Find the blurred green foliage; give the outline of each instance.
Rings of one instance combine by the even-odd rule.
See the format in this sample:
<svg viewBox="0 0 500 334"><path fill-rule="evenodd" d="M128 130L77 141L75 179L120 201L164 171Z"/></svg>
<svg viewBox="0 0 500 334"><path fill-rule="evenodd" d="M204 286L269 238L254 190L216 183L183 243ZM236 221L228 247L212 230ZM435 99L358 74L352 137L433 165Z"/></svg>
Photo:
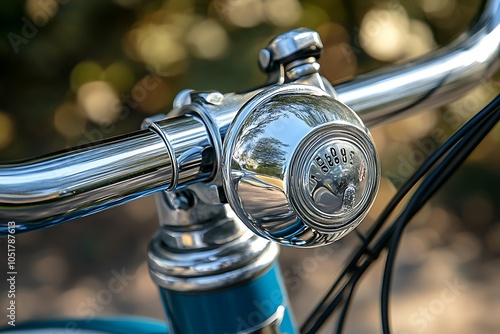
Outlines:
<svg viewBox="0 0 500 334"><path fill-rule="evenodd" d="M3 161L36 155L99 138L87 135L102 126L97 118L85 113L85 101L78 100L78 89L87 82L102 81L109 84L122 104L127 105L123 96L130 95L143 78L152 73L161 78L161 82L139 103L130 102L131 109L127 116L107 119L102 137L135 130L147 114L167 111L177 91L186 88L232 91L244 90L262 83L264 78L256 65L257 52L274 36L290 28L301 26L319 30L325 42L324 75L334 81L344 80L356 74L377 68L387 63L372 57L363 49L363 35L378 34L390 49L397 42L393 36L383 37L384 29L408 29L433 30L429 40L424 41L423 52L449 40L463 30L477 9L477 1L447 1L448 8L434 4L430 1L324 1L268 0L158 1L122 0L109 1L91 0L83 1L57 0L5 0L0 3L0 60L2 67L0 74L0 125L7 135L0 142L0 152ZM400 15L387 24L387 17L380 16L381 24L375 20L367 33L361 30L364 16L375 9L390 11ZM396 49L389 62L411 57ZM447 24L443 26L440 16L447 18Z"/></svg>

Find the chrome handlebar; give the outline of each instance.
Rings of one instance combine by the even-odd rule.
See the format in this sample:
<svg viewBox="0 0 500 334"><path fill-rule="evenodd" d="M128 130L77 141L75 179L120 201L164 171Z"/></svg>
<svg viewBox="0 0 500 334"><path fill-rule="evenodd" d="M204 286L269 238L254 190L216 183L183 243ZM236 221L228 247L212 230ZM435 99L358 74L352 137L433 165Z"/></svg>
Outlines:
<svg viewBox="0 0 500 334"><path fill-rule="evenodd" d="M207 121L192 115L182 115L176 118L149 123L149 129L31 160L0 166L0 234L6 234L9 221L15 221L18 231L27 231L50 226L94 213L119 204L162 190L171 190L190 183L207 181L214 177L217 150L220 145L211 133ZM454 43L408 65L396 66L362 76L336 86L337 98L356 111L367 126L373 126L424 108L434 107L452 101L494 73L499 66L500 40L500 0L491 0L486 2L483 12L471 29ZM216 129L221 138L242 104L239 98L234 99L239 102L217 119Z"/></svg>
<svg viewBox="0 0 500 334"><path fill-rule="evenodd" d="M500 64L500 0L489 0L485 3L481 14L467 32L449 45L409 63L383 69L359 76L350 81L339 84L335 88L338 95L338 99L356 111L367 126L374 126L417 111L446 104L459 98L467 91L478 85L496 72Z"/></svg>
<svg viewBox="0 0 500 334"><path fill-rule="evenodd" d="M211 147L204 125L197 118L184 116L163 121L158 129L169 133L169 147L164 143L165 138L154 131L144 130L77 148L59 152L38 158L8 165L0 165L0 233L5 233L8 221L15 221L17 229L21 232L47 227L76 218L85 216L128 201L162 190L191 182L209 178L212 173L206 166L204 156ZM175 148L178 156L182 155L182 165L172 162L172 156L167 147L171 149Z"/></svg>

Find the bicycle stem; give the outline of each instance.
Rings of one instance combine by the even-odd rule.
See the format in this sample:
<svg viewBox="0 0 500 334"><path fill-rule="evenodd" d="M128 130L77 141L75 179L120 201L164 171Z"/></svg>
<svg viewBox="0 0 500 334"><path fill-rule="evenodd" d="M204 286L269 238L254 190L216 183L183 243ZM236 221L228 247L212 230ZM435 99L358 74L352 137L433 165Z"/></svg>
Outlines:
<svg viewBox="0 0 500 334"><path fill-rule="evenodd" d="M214 148L217 144L202 120L191 115L183 115L162 121L160 129L154 127L127 135L17 163L0 166L0 234L6 234L9 221L15 221L19 231L27 231L50 226L100 211L161 190L171 190L195 182L207 181L214 176L215 165ZM500 0L491 0L486 2L483 13L468 32L452 44L408 65L399 65L358 77L335 87L338 99L356 111L367 125L374 126L425 108L435 107L454 100L468 90L479 84L497 70L499 64L500 36ZM219 128L223 131L225 126L230 123L243 103L237 99L238 103L225 113L225 125ZM246 95L257 94L258 90Z"/></svg>

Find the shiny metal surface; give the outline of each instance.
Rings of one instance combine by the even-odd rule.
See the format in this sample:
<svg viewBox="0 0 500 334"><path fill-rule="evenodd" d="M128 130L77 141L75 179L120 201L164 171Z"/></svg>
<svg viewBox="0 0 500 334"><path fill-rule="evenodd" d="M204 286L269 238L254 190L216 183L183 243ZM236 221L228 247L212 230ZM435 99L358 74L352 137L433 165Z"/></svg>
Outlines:
<svg viewBox="0 0 500 334"><path fill-rule="evenodd" d="M216 247L187 252L181 252L178 248L167 245L163 240L161 230L152 240L148 254L148 260L151 276L157 285L170 290L181 291L209 291L235 284L256 277L270 266L279 254L277 245L257 236L247 229L243 228L244 232L235 239L230 239L220 243ZM241 222L233 221L243 226Z"/></svg>
<svg viewBox="0 0 500 334"><path fill-rule="evenodd" d="M284 33L273 39L266 48L261 51L259 55L259 64L262 70L266 72L274 71L278 65L282 64L285 65L293 61L297 58L307 58L311 56L319 56L323 46L320 36L317 32L306 28L298 28Z"/></svg>
<svg viewBox="0 0 500 334"><path fill-rule="evenodd" d="M204 181L209 179L215 175L214 150L213 141L207 128L200 118L193 116L179 116L181 117L167 119L158 121L150 125L149 129L158 133L163 140L166 147L169 146L172 154L172 169L177 171L178 175L172 177L172 183L167 189L176 189L180 184L185 185L198 181Z"/></svg>
<svg viewBox="0 0 500 334"><path fill-rule="evenodd" d="M256 90L243 94L228 93L223 95L217 92L198 92L190 91L189 104L185 105L180 108L172 110L171 114L175 116L184 115L192 115L202 119L213 140L214 153L213 160L214 165L213 170L219 171L222 152L222 144L225 139L228 128L232 122L238 110L251 98L260 90ZM218 206L227 202L221 189L222 185L222 178L219 172L208 182L190 184L188 187L190 191L194 192L203 204L209 204L214 206ZM203 208L199 207L192 210L203 212ZM221 104L213 103L210 101L225 101Z"/></svg>
<svg viewBox="0 0 500 334"><path fill-rule="evenodd" d="M236 223L231 219L220 219L213 223L202 224L198 226L190 224L189 229L185 228L176 228L172 226L162 226L160 233L164 244L169 247L181 251L196 251L213 248L233 240L239 237L248 230L241 224Z"/></svg>
<svg viewBox="0 0 500 334"><path fill-rule="evenodd" d="M371 205L377 191L380 173L377 155L368 131L354 112L334 99L321 89L303 85L282 85L259 93L243 107L230 127L223 147L222 172L225 192L228 202L241 220L257 234L283 244L305 247L321 245L335 241L358 225Z"/></svg>
<svg viewBox="0 0 500 334"><path fill-rule="evenodd" d="M0 233L5 233L7 221L16 221L19 231L45 227L96 212L150 193L165 189L170 185L182 185L216 177L217 152L211 152L208 137L212 136L215 144L221 144L236 112L244 101L262 89L258 89L253 92L244 94L225 94L222 105L212 105L218 112L202 121L212 122L210 131L218 133L208 135L199 123L186 121L189 131L170 124L160 124L160 128L153 126L158 133L140 132L108 140L76 149L22 162L0 166ZM433 107L452 101L496 72L499 64L500 26L500 0L488 0L485 5L481 16L467 33L450 45L411 63L387 68L354 79L336 86L339 99L357 112L368 126L377 125L422 109ZM315 66L307 62L289 69L292 77L300 77L301 82L322 86L317 74L309 74ZM261 56L261 62L272 62L272 48L284 60L291 54L288 50L298 45L313 46L298 39L295 44L287 42L283 47L278 43ZM176 160L171 164L166 142L176 141ZM179 108L189 102L191 97L189 91L177 103ZM217 190L217 186L208 188L206 198L213 197ZM177 174L172 171L179 167L179 175L176 183ZM333 94L328 85L324 85L327 92Z"/></svg>
<svg viewBox="0 0 500 334"><path fill-rule="evenodd" d="M265 48L260 51L259 58L259 64L261 69L264 73L268 73L268 85L272 84L297 83L313 85L329 93L332 97L336 97L336 93L331 84L319 74L320 69L320 65L317 61L323 49L323 45L319 34L315 31L305 28L298 28L282 34L273 39Z"/></svg>
<svg viewBox="0 0 500 334"><path fill-rule="evenodd" d="M500 0L490 0L485 3L481 16L467 32L450 45L410 63L387 68L357 77L350 81L335 86L340 100L356 111L368 126L374 126L421 110L439 106L450 102L462 96L467 91L480 84L486 80L497 71L500 63Z"/></svg>
<svg viewBox="0 0 500 334"><path fill-rule="evenodd" d="M359 221L370 206L376 193L378 172L377 159L369 139L354 135L355 131L344 125L336 129L336 133L326 134L310 143L311 147L309 152L298 157L291 174L298 176L292 180L291 195L292 202L299 208L302 216L309 217L310 225L324 231L335 230Z"/></svg>
<svg viewBox="0 0 500 334"><path fill-rule="evenodd" d="M198 193L187 187L182 190L170 192L164 191L158 192L155 196L160 223L160 226L168 226L177 227L201 224L212 219L222 218L226 216L226 211L224 205L220 204L207 203L198 197Z"/></svg>
<svg viewBox="0 0 500 334"><path fill-rule="evenodd" d="M155 134L148 131L141 131L129 135L109 140L71 151L64 151L36 159L14 164L0 166L0 221L3 234L6 221L15 221L19 231L41 228L99 211L122 202L148 194L155 190L170 185L172 174L170 158L161 139Z"/></svg>
<svg viewBox="0 0 500 334"><path fill-rule="evenodd" d="M164 244L168 247L180 251L195 251L205 249L213 248L233 240L241 236L246 230L243 224L234 219L234 214L231 214L231 210L226 211L226 206L221 204L216 205L202 201L189 187L182 190L173 192L162 191L155 195L160 225L160 234Z"/></svg>
<svg viewBox="0 0 500 334"><path fill-rule="evenodd" d="M168 133L169 143L176 158L172 161L162 137L150 131L145 130L93 144L70 151L63 151L48 156L13 164L0 166L0 233L5 233L8 221L15 221L19 232L42 228L94 213L105 209L166 188L172 183L183 184L210 178L213 173L212 148L209 136L201 121L193 117L184 116L176 119L161 120L157 123L159 131ZM178 169L178 175L174 178L173 165Z"/></svg>
<svg viewBox="0 0 500 334"><path fill-rule="evenodd" d="M285 307L280 305L275 313L261 325L244 332L242 334L281 334L280 325L283 320L285 313Z"/></svg>

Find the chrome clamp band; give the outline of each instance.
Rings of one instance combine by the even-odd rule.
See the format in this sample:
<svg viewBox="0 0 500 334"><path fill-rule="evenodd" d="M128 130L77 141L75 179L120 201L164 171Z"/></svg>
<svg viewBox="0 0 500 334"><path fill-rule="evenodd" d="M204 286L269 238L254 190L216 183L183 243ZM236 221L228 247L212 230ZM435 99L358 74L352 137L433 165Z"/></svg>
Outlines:
<svg viewBox="0 0 500 334"><path fill-rule="evenodd" d="M170 184L166 190L170 191L176 188L178 184L179 176L179 172L178 161L177 161L174 149L172 146L167 134L165 133L157 123L153 122L148 124L148 129L156 133L161 137L171 158L172 179Z"/></svg>

